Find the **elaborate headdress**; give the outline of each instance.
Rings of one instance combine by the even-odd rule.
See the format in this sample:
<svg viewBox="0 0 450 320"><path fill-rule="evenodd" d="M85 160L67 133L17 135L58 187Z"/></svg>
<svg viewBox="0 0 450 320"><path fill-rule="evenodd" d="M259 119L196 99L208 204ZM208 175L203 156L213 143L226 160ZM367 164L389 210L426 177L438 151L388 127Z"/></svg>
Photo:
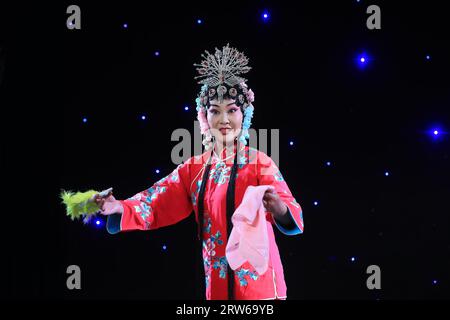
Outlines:
<svg viewBox="0 0 450 320"><path fill-rule="evenodd" d="M207 150L212 147L212 137L206 116L206 111L209 106L209 100L218 99L220 103L227 98L235 100L236 105L240 107L244 115L242 130L239 140L246 146L249 135L248 130L250 126L254 108L252 104L254 100L254 93L247 87L246 83L247 79L240 77L239 75L246 73L251 69L248 65L248 58L242 53L231 47L227 44L222 50L215 48L215 55L211 54L207 51L201 56L205 59L199 64L194 64L199 75L194 78L204 78L197 83L203 84L199 95L196 100L198 116L197 117L200 123L201 134L205 136L202 143Z"/></svg>

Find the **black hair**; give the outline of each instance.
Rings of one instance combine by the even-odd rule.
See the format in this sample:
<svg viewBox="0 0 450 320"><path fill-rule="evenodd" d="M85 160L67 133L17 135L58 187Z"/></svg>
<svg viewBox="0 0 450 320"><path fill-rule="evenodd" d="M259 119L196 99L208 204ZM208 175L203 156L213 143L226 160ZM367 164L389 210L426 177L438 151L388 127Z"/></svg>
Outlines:
<svg viewBox="0 0 450 320"><path fill-rule="evenodd" d="M227 241L230 235L232 227L232 223L231 218L235 210L235 188L236 178L238 169L238 165L239 141L236 146L236 152L233 164L227 189L226 200L227 228ZM203 234L204 216L203 218L204 210L204 197L205 193L206 185L211 167L210 159L208 162L204 172L200 189L198 197L198 201L197 205L198 209L198 235L201 245L203 240ZM231 268L227 262L228 290L228 297L229 301L234 299L234 274ZM202 249L200 253L203 253ZM212 157L208 158L211 159Z"/></svg>

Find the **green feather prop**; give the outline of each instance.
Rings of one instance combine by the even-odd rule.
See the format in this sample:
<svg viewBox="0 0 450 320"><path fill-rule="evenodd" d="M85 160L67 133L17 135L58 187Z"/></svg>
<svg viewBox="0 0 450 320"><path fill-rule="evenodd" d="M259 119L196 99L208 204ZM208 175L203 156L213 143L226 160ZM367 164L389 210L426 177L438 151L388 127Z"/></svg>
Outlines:
<svg viewBox="0 0 450 320"><path fill-rule="evenodd" d="M83 217L85 222L89 221L91 217L95 215L100 209L96 202L93 200L93 196L100 193L94 190L90 190L86 192L76 192L66 191L62 190L60 196L62 200L66 207L66 211L67 215L73 220Z"/></svg>

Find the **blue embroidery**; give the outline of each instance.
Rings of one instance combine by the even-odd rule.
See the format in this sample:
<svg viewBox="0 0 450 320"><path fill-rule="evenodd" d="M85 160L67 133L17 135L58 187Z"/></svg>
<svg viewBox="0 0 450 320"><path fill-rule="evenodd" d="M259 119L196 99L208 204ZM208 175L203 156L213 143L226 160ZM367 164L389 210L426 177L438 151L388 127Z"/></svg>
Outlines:
<svg viewBox="0 0 450 320"><path fill-rule="evenodd" d="M140 207L142 209L141 214L140 213L142 219L145 221L150 216L152 211L151 207L146 204L147 203L141 202Z"/></svg>
<svg viewBox="0 0 450 320"><path fill-rule="evenodd" d="M225 280L227 273L227 268L228 264L225 256L220 257L216 256L216 252L215 250L216 246L225 244L221 238L222 236L220 231L218 231L214 234L211 234L211 228L212 224L210 218L205 219L204 226L204 232L209 235L203 237L203 259L205 270L207 286L209 285L210 280L211 268L219 271L219 277Z"/></svg>
<svg viewBox="0 0 450 320"><path fill-rule="evenodd" d="M226 278L227 268L227 261L225 255L224 257L216 258L218 257L213 257L214 261L213 268L217 270L218 268L219 270L219 277L224 279Z"/></svg>
<svg viewBox="0 0 450 320"><path fill-rule="evenodd" d="M211 222L209 218L208 221L208 222L205 227L205 232L209 234L210 232L211 234ZM215 236L219 235L220 237L220 232L219 232L215 234L217 235ZM220 245L222 242L221 240L221 242Z"/></svg>
<svg viewBox="0 0 450 320"><path fill-rule="evenodd" d="M164 193L167 189L167 187L153 186L146 190L148 194L144 197L145 202L140 200L141 196L145 194L144 192L136 195L128 199L131 200L136 200L141 201L139 202L139 206L135 206L135 208L136 212L140 214L140 216L146 223L145 228L148 229L149 225L148 220L147 222L148 217L152 214L152 210L151 203L157 198L159 194Z"/></svg>
<svg viewBox="0 0 450 320"><path fill-rule="evenodd" d="M159 194L164 193L167 189L167 187L156 186L156 189L155 187L151 187L146 191L149 193L146 198L145 197L146 202L151 203L157 198Z"/></svg>
<svg viewBox="0 0 450 320"><path fill-rule="evenodd" d="M165 182L165 180L169 177L165 176L167 177L164 177L155 183L155 185L158 185L156 186L160 185Z"/></svg>
<svg viewBox="0 0 450 320"><path fill-rule="evenodd" d="M198 180L196 184L196 189L193 193L192 191L191 197L193 206L194 205L197 205L197 196L201 187L202 180Z"/></svg>
<svg viewBox="0 0 450 320"><path fill-rule="evenodd" d="M147 218L151 215L153 210L151 206L152 202L156 200L159 195L167 191L167 186L162 185L169 177L172 182L179 182L179 176L178 169L181 165L169 175L161 179L152 186L145 191L137 194L132 197L128 198L128 200L134 200L140 202L138 206L134 206L136 213L138 213L145 223L145 229L149 229L150 225Z"/></svg>
<svg viewBox="0 0 450 320"><path fill-rule="evenodd" d="M174 171L171 176L171 181L176 182L178 182L179 178L179 176L178 171Z"/></svg>
<svg viewBox="0 0 450 320"><path fill-rule="evenodd" d="M278 169L278 172L274 174L275 179L279 181L284 181L284 179L280 171Z"/></svg>
<svg viewBox="0 0 450 320"><path fill-rule="evenodd" d="M238 160L238 165L239 169L242 169L245 165L249 163L249 149L246 149L243 153L242 155L242 152L240 152Z"/></svg>
<svg viewBox="0 0 450 320"><path fill-rule="evenodd" d="M258 274L257 276L256 272L249 271L248 269L240 268L236 273L239 279L240 285L243 286L247 286L248 284L247 279L245 279L245 276L248 276L255 281L258 279Z"/></svg>
<svg viewBox="0 0 450 320"><path fill-rule="evenodd" d="M231 172L231 167L227 167L225 163L221 162L221 163L218 162L215 167L215 168L210 171L210 179L214 179L212 180L217 184L223 184L228 180L229 180Z"/></svg>

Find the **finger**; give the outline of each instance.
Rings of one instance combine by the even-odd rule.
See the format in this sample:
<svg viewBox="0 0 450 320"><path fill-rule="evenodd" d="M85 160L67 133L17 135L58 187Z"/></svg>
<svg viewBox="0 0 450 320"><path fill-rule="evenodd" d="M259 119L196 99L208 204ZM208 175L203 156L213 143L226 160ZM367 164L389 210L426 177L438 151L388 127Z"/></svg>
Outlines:
<svg viewBox="0 0 450 320"><path fill-rule="evenodd" d="M269 187L266 191L270 193L272 193L276 192L274 187L270 186L272 187Z"/></svg>
<svg viewBox="0 0 450 320"><path fill-rule="evenodd" d="M277 194L275 193L273 193L269 191L265 191L267 192L263 195L266 196L272 196Z"/></svg>
<svg viewBox="0 0 450 320"><path fill-rule="evenodd" d="M96 202L98 198L98 194L95 194L89 198L88 201L89 202Z"/></svg>
<svg viewBox="0 0 450 320"><path fill-rule="evenodd" d="M99 193L100 197L106 198L107 197L112 193L113 188L109 188Z"/></svg>
<svg viewBox="0 0 450 320"><path fill-rule="evenodd" d="M264 198L267 198L264 200L273 201L271 200L276 200L277 198L277 196L273 194L266 194L268 195Z"/></svg>
<svg viewBox="0 0 450 320"><path fill-rule="evenodd" d="M277 195L270 192L269 192L265 194L265 197L268 199L275 199L273 198Z"/></svg>

